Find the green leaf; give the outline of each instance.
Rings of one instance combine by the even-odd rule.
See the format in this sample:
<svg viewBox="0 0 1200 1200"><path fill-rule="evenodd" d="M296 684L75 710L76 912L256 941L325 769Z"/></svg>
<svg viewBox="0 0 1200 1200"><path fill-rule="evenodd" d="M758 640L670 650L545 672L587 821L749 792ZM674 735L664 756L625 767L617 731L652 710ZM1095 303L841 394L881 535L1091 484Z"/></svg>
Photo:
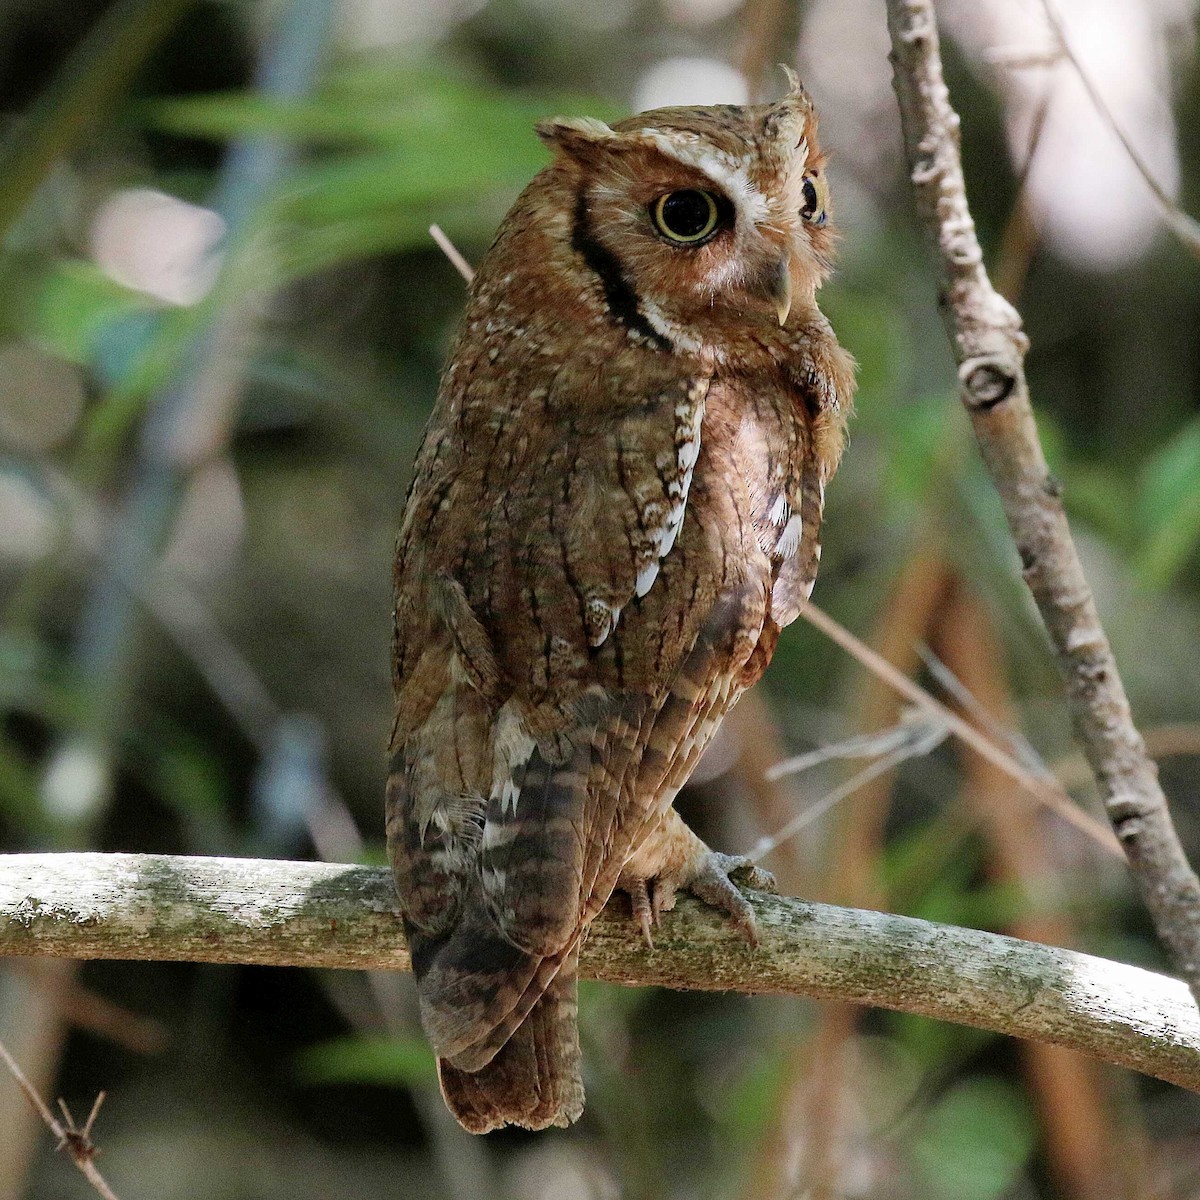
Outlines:
<svg viewBox="0 0 1200 1200"><path fill-rule="evenodd" d="M295 1060L297 1075L307 1084L357 1083L403 1087L419 1087L436 1083L436 1066L432 1052L423 1040L373 1036L347 1036L306 1048Z"/></svg>
<svg viewBox="0 0 1200 1200"><path fill-rule="evenodd" d="M154 312L161 305L113 281L94 264L79 259L65 259L60 261L31 283L23 305L17 316L18 327L25 336L71 361L93 366L101 339L113 326L129 317Z"/></svg>
<svg viewBox="0 0 1200 1200"><path fill-rule="evenodd" d="M531 145L537 145L532 126L551 112L583 112L604 117L609 106L581 96L520 94L477 85L437 69L397 65L344 69L332 73L316 96L292 100L268 97L254 92L230 92L153 102L139 110L147 124L175 133L224 140L242 136L271 134L299 139L310 145L376 144L383 147L418 143L435 147L443 137L471 137L479 149L500 131L521 129Z"/></svg>
<svg viewBox="0 0 1200 1200"><path fill-rule="evenodd" d="M1138 526L1141 532L1141 546L1135 562L1136 575L1145 586L1160 588L1169 584L1192 554L1200 540L1200 418L1195 418L1146 464L1141 476L1137 505Z"/></svg>
<svg viewBox="0 0 1200 1200"><path fill-rule="evenodd" d="M1014 1087L993 1078L979 1078L957 1085L941 1097L931 1110L911 1144L913 1165L924 1186L919 1192L929 1200L994 1200L1008 1192L1031 1154L1036 1127L1024 1096Z"/></svg>

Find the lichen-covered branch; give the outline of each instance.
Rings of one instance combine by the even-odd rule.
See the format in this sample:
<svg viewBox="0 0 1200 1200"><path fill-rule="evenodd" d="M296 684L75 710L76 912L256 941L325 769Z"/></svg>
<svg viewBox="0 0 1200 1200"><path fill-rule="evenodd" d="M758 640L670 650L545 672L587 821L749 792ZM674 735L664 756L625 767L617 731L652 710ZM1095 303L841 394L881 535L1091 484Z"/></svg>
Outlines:
<svg viewBox="0 0 1200 1200"><path fill-rule="evenodd" d="M1200 884L1178 840L1154 766L1133 723L1127 698L1068 528L1058 483L1047 470L1032 413L1023 366L1027 344L1018 313L993 289L986 272L967 201L959 151L959 121L944 83L933 0L886 0L895 82L916 203L937 248L943 286L942 307L959 366L960 391L988 470L998 490L1030 590L1045 623L1063 673L1073 722L1100 788L1108 814L1157 929L1196 996L1200 998Z"/></svg>
<svg viewBox="0 0 1200 1200"><path fill-rule="evenodd" d="M624 984L836 998L915 1013L1069 1048L1200 1091L1200 1015L1184 984L1137 968L1031 942L898 916L751 893L762 941L752 950L720 914L685 897L656 934L653 952L619 904L592 923L582 956L582 974ZM409 965L393 883L387 870L373 867L276 861L79 853L0 856L0 954L404 970Z"/></svg>

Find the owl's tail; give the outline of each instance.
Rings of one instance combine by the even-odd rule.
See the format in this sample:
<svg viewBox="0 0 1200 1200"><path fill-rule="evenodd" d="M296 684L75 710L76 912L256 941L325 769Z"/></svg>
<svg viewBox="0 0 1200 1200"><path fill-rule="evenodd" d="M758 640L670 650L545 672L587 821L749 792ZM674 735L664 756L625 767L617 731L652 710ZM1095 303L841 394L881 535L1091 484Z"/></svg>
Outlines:
<svg viewBox="0 0 1200 1200"><path fill-rule="evenodd" d="M446 1104L463 1127L473 1133L483 1133L510 1123L536 1131L551 1126L565 1127L577 1120L583 1109L584 1099L577 1017L576 953L572 953L523 1019L487 1064L472 1072L455 1066L448 1059L438 1059L439 1080Z"/></svg>
<svg viewBox="0 0 1200 1200"><path fill-rule="evenodd" d="M559 954L543 958L520 950L501 935L482 908L470 905L465 916L446 938L429 938L410 926L409 938L425 1030L437 1056L442 1091L448 1107L467 1131L483 1133L508 1123L534 1129L572 1124L583 1111L583 1090L577 1020L577 945L573 944Z"/></svg>

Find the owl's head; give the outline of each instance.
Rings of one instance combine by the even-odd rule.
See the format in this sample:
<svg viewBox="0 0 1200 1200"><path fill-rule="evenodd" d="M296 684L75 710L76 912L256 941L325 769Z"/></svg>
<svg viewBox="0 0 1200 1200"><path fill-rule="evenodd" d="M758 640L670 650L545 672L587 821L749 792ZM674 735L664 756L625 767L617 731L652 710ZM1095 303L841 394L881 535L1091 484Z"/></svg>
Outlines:
<svg viewBox="0 0 1200 1200"><path fill-rule="evenodd" d="M558 152L553 170L573 193L570 234L574 249L630 292L629 298L659 334L684 348L715 321L784 324L792 308L807 307L829 271L833 242L824 157L817 142L814 104L789 70L790 93L771 105L659 108L609 126L594 119L557 119L540 123L537 133Z"/></svg>

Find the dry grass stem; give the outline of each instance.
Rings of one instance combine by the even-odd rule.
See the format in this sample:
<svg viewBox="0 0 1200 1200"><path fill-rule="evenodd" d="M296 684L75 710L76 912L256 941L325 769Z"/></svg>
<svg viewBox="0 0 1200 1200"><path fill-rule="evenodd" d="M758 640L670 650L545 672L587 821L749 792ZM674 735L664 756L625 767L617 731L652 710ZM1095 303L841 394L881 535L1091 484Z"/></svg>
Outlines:
<svg viewBox="0 0 1200 1200"><path fill-rule="evenodd" d="M955 736L1009 776L1033 799L1056 813L1112 854L1120 855L1120 847L1110 831L1080 808L1053 782L1036 774L900 671L823 611L810 602L801 610L801 615L854 657L865 667L912 703L940 720Z"/></svg>
<svg viewBox="0 0 1200 1200"><path fill-rule="evenodd" d="M906 760L931 753L949 734L948 728L937 719L927 716L923 719L905 721L880 735L865 735L782 763L768 772L768 778L777 778L791 770L804 769L794 764L803 761L805 766L834 757L877 757L875 761L809 805L772 835L759 841L747 856L756 863L807 827L837 804L874 780L889 773Z"/></svg>

